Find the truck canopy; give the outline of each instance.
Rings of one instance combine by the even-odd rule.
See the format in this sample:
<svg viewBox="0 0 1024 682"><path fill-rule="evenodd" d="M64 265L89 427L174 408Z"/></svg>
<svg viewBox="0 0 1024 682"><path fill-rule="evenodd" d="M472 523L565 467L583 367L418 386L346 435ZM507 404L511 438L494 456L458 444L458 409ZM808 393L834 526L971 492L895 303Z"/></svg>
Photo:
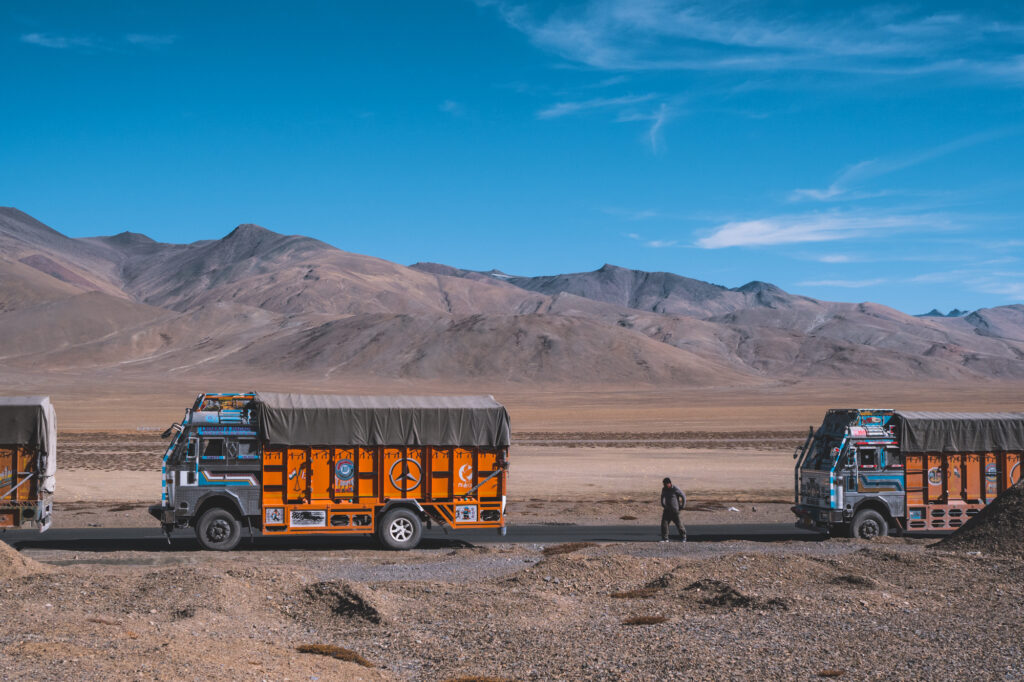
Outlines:
<svg viewBox="0 0 1024 682"><path fill-rule="evenodd" d="M1024 413L956 413L934 412L895 412L900 421L899 436L901 450L905 453L975 453L1017 451L1024 450Z"/></svg>
<svg viewBox="0 0 1024 682"><path fill-rule="evenodd" d="M505 408L490 396L367 396L272 393L256 392L255 405L261 435L267 443L305 445L397 446L402 445L484 447L504 448L510 445L509 417Z"/></svg>
<svg viewBox="0 0 1024 682"><path fill-rule="evenodd" d="M0 397L0 445L13 445L28 446L38 449L42 454L42 491L53 494L55 487L57 430L55 411L48 396L26 396L24 397Z"/></svg>

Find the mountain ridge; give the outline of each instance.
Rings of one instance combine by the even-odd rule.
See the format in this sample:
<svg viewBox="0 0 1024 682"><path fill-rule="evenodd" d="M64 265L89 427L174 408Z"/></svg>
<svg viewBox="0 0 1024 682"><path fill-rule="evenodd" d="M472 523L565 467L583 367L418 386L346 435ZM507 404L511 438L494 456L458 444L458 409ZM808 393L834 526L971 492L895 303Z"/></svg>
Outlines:
<svg viewBox="0 0 1024 682"><path fill-rule="evenodd" d="M792 294L771 283L754 280L734 289L667 272L648 272L607 264L591 272L532 277L467 270L436 263L400 264L344 251L303 235L284 235L251 223L240 224L219 239L167 245L135 232L73 240L16 209L0 209L0 320L18 329L0 340L0 366L188 373L237 368L252 372L280 369L323 377L453 378L562 383L639 383L685 385L746 385L813 378L1024 379L1024 306L1000 306L953 317L914 317L878 304L830 302Z"/></svg>

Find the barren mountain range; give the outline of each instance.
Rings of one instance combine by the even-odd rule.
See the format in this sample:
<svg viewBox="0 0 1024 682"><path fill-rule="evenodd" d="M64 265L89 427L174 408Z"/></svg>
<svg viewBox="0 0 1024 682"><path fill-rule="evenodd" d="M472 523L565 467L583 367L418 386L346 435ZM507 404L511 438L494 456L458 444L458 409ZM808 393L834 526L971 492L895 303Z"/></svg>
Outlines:
<svg viewBox="0 0 1024 682"><path fill-rule="evenodd" d="M343 251L308 237L281 235L254 225L240 225L223 238L182 245L161 243L128 231L111 237L71 239L11 207L0 210L0 368L91 369L160 374L232 370L290 372L326 378L365 377L440 379L488 378L500 381L741 385L812 378L1024 379L1024 305L983 309L959 316L911 316L878 304L825 302L788 293L768 283L754 282L731 289L669 273L650 273L606 265L593 272L526 278L420 262L410 267Z"/></svg>

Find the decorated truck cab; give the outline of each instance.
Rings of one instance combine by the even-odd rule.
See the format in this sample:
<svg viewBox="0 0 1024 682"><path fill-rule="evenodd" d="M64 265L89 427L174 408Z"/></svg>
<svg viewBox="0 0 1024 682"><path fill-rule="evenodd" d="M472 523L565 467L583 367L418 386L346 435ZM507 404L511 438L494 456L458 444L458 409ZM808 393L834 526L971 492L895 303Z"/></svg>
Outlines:
<svg viewBox="0 0 1024 682"><path fill-rule="evenodd" d="M959 413L907 412L888 409L830 409L818 430L811 428L804 444L795 451L795 512L799 527L823 530L832 534L869 539L895 531L953 531L1020 479L1022 455L1024 451L1024 413Z"/></svg>
<svg viewBox="0 0 1024 682"><path fill-rule="evenodd" d="M509 413L490 396L367 396L256 393L201 393L182 421L163 434L171 439L163 459L163 489L161 503L149 508L169 537L174 528L193 527L201 547L216 550L234 549L246 530L250 535L375 534L388 549L410 549L419 543L423 525L439 524L452 529L471 527L495 528L504 534L509 440Z"/></svg>

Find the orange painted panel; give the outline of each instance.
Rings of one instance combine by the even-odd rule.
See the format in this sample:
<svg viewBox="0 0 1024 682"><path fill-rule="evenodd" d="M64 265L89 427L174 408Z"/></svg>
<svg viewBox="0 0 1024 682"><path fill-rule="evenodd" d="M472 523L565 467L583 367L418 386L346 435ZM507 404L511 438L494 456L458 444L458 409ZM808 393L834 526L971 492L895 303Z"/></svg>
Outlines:
<svg viewBox="0 0 1024 682"><path fill-rule="evenodd" d="M947 489L947 500L951 502L962 498L963 490L961 469L962 455L947 455L946 475Z"/></svg>
<svg viewBox="0 0 1024 682"><path fill-rule="evenodd" d="M364 498L369 497L374 498L378 497L377 482L378 471L376 465L376 453L374 448L359 448L359 463L358 470L359 474L358 483L358 494L360 498ZM366 474L371 474L371 476L366 476Z"/></svg>
<svg viewBox="0 0 1024 682"><path fill-rule="evenodd" d="M976 454L968 454L963 457L964 463L964 495L966 500L971 501L979 501L982 497L983 463L983 456Z"/></svg>
<svg viewBox="0 0 1024 682"><path fill-rule="evenodd" d="M937 455L927 455L927 501L933 503L942 499L944 490L944 479L943 462L941 456Z"/></svg>
<svg viewBox="0 0 1024 682"><path fill-rule="evenodd" d="M355 455L355 448L335 448L334 453L333 465L334 487L335 497L344 498L350 498L354 496L355 490L355 473L357 461Z"/></svg>
<svg viewBox="0 0 1024 682"><path fill-rule="evenodd" d="M306 501L308 477L308 456L306 450L289 448L287 452L287 464L285 468L286 482L286 496L287 500L298 503Z"/></svg>
<svg viewBox="0 0 1024 682"><path fill-rule="evenodd" d="M982 477L984 494L983 496L985 501L990 502L998 495L1000 483L1000 470L999 461L1000 457L993 453L986 453L983 458L982 473ZM1006 467L1002 467L1004 471Z"/></svg>
<svg viewBox="0 0 1024 682"><path fill-rule="evenodd" d="M311 501L332 499L331 492L332 474L333 476L331 451L327 449L312 449L310 455L310 464L309 469L311 477Z"/></svg>
<svg viewBox="0 0 1024 682"><path fill-rule="evenodd" d="M1022 456L1018 453L1006 453L1006 472L1007 488L1020 481L1022 473Z"/></svg>
<svg viewBox="0 0 1024 682"><path fill-rule="evenodd" d="M384 448L382 460L383 486L383 497L388 498L418 498L422 496L423 484L425 469L422 459L422 448Z"/></svg>
<svg viewBox="0 0 1024 682"><path fill-rule="evenodd" d="M451 454L450 450L437 448L431 448L431 499L445 499L451 495L450 478L449 474L451 461Z"/></svg>
<svg viewBox="0 0 1024 682"><path fill-rule="evenodd" d="M907 506L924 504L925 497L924 493L926 485L926 473L924 468L925 460L924 455L908 454L905 460L905 472L907 492Z"/></svg>
<svg viewBox="0 0 1024 682"><path fill-rule="evenodd" d="M493 452L481 452L478 456L479 469L481 473L481 480L491 475L497 464L497 455ZM480 497L497 497L501 495L499 477L496 477L479 487L476 494Z"/></svg>
<svg viewBox="0 0 1024 682"><path fill-rule="evenodd" d="M454 455L454 492L455 496L467 494L472 488L475 483L475 473L473 463L473 454L471 450L456 447Z"/></svg>

